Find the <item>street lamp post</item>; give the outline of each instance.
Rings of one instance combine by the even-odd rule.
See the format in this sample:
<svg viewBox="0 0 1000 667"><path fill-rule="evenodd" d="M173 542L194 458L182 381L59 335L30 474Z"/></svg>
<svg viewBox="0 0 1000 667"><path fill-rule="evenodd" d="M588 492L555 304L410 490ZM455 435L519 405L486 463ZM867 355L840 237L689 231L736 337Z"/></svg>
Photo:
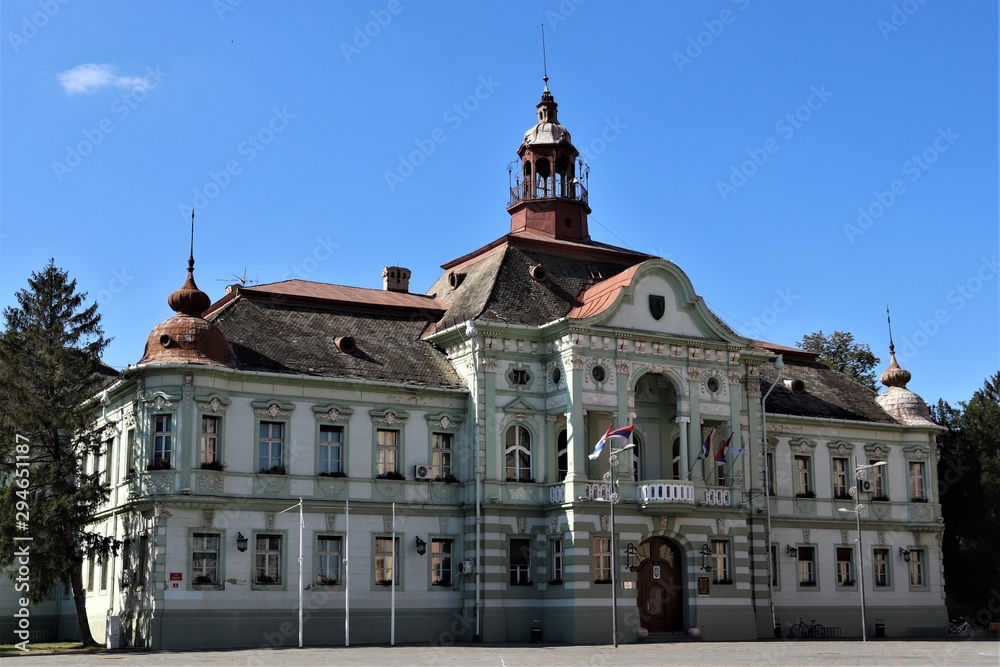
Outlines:
<svg viewBox="0 0 1000 667"><path fill-rule="evenodd" d="M856 455L853 460L855 481L854 491L857 502L854 510L839 508L839 512L855 514L858 535L857 540L858 545L859 581L861 596L861 625L863 642L867 641L866 627L865 594L865 587L862 539L860 516L865 507L861 502L858 476L861 471L887 465L886 461L880 461L873 464L858 467Z"/></svg>
<svg viewBox="0 0 1000 667"><path fill-rule="evenodd" d="M612 603L612 619L613 647L618 648L617 627L617 620L616 545L615 510L615 506L619 500L617 488L617 474L618 454L635 447L635 443L630 443L619 449L609 448L609 464L608 481L610 485L610 492L607 501L610 505L610 530L611 534L610 543L611 552L610 556Z"/></svg>

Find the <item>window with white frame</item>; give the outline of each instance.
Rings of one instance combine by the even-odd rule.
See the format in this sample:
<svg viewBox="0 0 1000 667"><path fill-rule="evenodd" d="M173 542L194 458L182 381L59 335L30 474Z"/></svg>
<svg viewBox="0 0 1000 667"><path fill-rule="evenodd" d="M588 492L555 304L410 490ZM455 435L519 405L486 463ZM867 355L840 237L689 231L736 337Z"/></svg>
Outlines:
<svg viewBox="0 0 1000 667"><path fill-rule="evenodd" d="M531 437L529 431L522 425L513 425L506 431L506 480L511 481L533 481L531 475Z"/></svg>
<svg viewBox="0 0 1000 667"><path fill-rule="evenodd" d="M449 586L452 584L453 550L453 540L435 538L431 540L431 584L435 586Z"/></svg>
<svg viewBox="0 0 1000 667"><path fill-rule="evenodd" d="M343 473L342 460L343 427L327 424L321 424L319 428L318 461L319 476L334 476Z"/></svg>
<svg viewBox="0 0 1000 667"><path fill-rule="evenodd" d="M88 564L88 572L86 588L87 592L93 592L94 588L97 563L95 559L89 559Z"/></svg>
<svg viewBox="0 0 1000 667"><path fill-rule="evenodd" d="M386 586L399 585L396 575L397 574L398 536L394 544L392 537L376 537L375 544L375 564L374 571L376 584Z"/></svg>
<svg viewBox="0 0 1000 667"><path fill-rule="evenodd" d="M450 433L441 433L437 432L432 435L433 439L432 454L432 464L440 477L444 477L452 474L452 456L454 435Z"/></svg>
<svg viewBox="0 0 1000 667"><path fill-rule="evenodd" d="M868 469L867 473L872 484L872 499L888 499L888 492L885 480L884 470L886 466L873 467ZM882 460L873 458L868 460L868 465L871 466L880 463Z"/></svg>
<svg viewBox="0 0 1000 667"><path fill-rule="evenodd" d="M796 496L807 497L815 496L812 486L810 470L811 462L811 457L806 455L795 455L793 459L793 467L795 491Z"/></svg>
<svg viewBox="0 0 1000 667"><path fill-rule="evenodd" d="M130 478L133 473L135 465L134 461L135 453L135 440L136 428L129 428L126 432L125 446L126 448L126 465L125 469L126 473Z"/></svg>
<svg viewBox="0 0 1000 667"><path fill-rule="evenodd" d="M399 431L390 429L377 429L376 434L376 472L377 476L384 476L390 473L398 473L398 445Z"/></svg>
<svg viewBox="0 0 1000 667"><path fill-rule="evenodd" d="M214 585L219 583L219 574L218 570L220 551L220 535L216 533L194 533L192 537L191 558L191 583L196 584L209 584Z"/></svg>
<svg viewBox="0 0 1000 667"><path fill-rule="evenodd" d="M843 499L850 498L849 489L848 459L841 457L834 457L832 460L833 484L833 491L834 497Z"/></svg>
<svg viewBox="0 0 1000 667"><path fill-rule="evenodd" d="M910 462L909 463L909 477L910 501L922 502L927 500L925 489L925 479L924 474L925 468L923 462Z"/></svg>
<svg viewBox="0 0 1000 667"><path fill-rule="evenodd" d="M594 579L595 583L609 583L611 580L611 541L610 537L595 537L593 540L593 565Z"/></svg>
<svg viewBox="0 0 1000 667"><path fill-rule="evenodd" d="M109 439L105 441L103 462L104 460L104 468L100 471L102 475L102 481L104 485L110 485L112 480L111 475L114 462L114 439Z"/></svg>
<svg viewBox="0 0 1000 667"><path fill-rule="evenodd" d="M100 558L100 569L99 588L102 592L107 590L108 586L108 569L107 557Z"/></svg>
<svg viewBox="0 0 1000 667"><path fill-rule="evenodd" d="M259 426L258 453L258 467L260 472L281 474L285 472L283 461L283 450L285 426L284 422L260 421Z"/></svg>
<svg viewBox="0 0 1000 667"><path fill-rule="evenodd" d="M282 536L271 534L257 534L255 542L255 564L254 583L260 585L281 585Z"/></svg>
<svg viewBox="0 0 1000 667"><path fill-rule="evenodd" d="M853 549L850 547L836 547L837 571L837 584L840 586L851 586L855 585L853 558Z"/></svg>
<svg viewBox="0 0 1000 667"><path fill-rule="evenodd" d="M509 565L509 583L513 586L527 586L532 584L531 577L530 540L521 538L510 538L509 543L508 563Z"/></svg>
<svg viewBox="0 0 1000 667"><path fill-rule="evenodd" d="M159 414L153 416L153 438L152 467L168 469L170 467L172 459L173 429L172 430L173 422L171 414Z"/></svg>
<svg viewBox="0 0 1000 667"><path fill-rule="evenodd" d="M732 571L731 573L729 542L726 540L712 540L712 555L711 557L713 569L713 583L720 584L727 584L732 583Z"/></svg>
<svg viewBox="0 0 1000 667"><path fill-rule="evenodd" d="M799 586L804 587L815 587L817 583L816 573L815 548L810 546L801 546L797 548L797 570Z"/></svg>
<svg viewBox="0 0 1000 667"><path fill-rule="evenodd" d="M886 587L890 586L889 557L889 549L885 548L875 548L873 551L873 563L874 587Z"/></svg>
<svg viewBox="0 0 1000 667"><path fill-rule="evenodd" d="M340 536L321 535L317 537L316 554L316 585L335 585L340 583L341 564L342 560L342 540Z"/></svg>
<svg viewBox="0 0 1000 667"><path fill-rule="evenodd" d="M550 583L562 583L563 575L563 561L564 557L563 550L563 543L561 538L555 538L550 541L551 567L551 579Z"/></svg>
<svg viewBox="0 0 1000 667"><path fill-rule="evenodd" d="M911 587L923 587L927 585L926 574L926 563L925 552L921 549L911 549L909 566L910 582Z"/></svg>
<svg viewBox="0 0 1000 667"><path fill-rule="evenodd" d="M765 455L767 494L771 496L776 496L777 494L775 484L775 467L774 452L767 452Z"/></svg>
<svg viewBox="0 0 1000 667"><path fill-rule="evenodd" d="M217 416L213 416L203 415L201 422L200 447L200 463L203 467L206 464L215 464L219 463L219 427L221 422L221 418Z"/></svg>

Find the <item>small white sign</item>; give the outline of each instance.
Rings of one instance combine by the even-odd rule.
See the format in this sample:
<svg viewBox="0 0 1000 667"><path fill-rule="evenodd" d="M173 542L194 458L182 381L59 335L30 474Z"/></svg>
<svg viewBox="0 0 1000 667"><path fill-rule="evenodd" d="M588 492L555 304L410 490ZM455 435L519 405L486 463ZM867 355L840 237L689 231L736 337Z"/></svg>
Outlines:
<svg viewBox="0 0 1000 667"><path fill-rule="evenodd" d="M654 565L652 569L653 578L656 579L660 579L661 577L661 566L655 565Z"/></svg>
<svg viewBox="0 0 1000 667"><path fill-rule="evenodd" d="M623 588L626 589L633 589L634 587L634 582L630 581L624 581L623 584Z"/></svg>

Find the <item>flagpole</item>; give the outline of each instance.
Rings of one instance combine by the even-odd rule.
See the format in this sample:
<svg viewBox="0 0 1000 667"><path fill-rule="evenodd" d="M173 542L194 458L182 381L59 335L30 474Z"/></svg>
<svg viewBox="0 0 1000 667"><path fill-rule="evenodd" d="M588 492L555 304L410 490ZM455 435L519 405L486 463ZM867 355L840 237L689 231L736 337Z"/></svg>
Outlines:
<svg viewBox="0 0 1000 667"><path fill-rule="evenodd" d="M343 559L344 563L345 599L345 647L350 647L350 625L349 621L350 611L350 587L349 564L349 538L350 534L349 525L349 500L345 500L345 546Z"/></svg>
<svg viewBox="0 0 1000 667"><path fill-rule="evenodd" d="M396 536L395 513L395 502L392 503L392 534L391 545L392 561L392 568L390 585L391 589L391 610L390 633L390 645L395 647L395 599L396 577L396 570L397 566L396 561Z"/></svg>

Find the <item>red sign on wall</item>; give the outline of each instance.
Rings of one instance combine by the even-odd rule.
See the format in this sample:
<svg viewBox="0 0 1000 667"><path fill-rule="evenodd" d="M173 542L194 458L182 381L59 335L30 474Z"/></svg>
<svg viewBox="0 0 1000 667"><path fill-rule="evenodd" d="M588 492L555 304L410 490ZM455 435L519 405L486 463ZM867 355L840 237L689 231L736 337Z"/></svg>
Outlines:
<svg viewBox="0 0 1000 667"><path fill-rule="evenodd" d="M170 581L181 581L182 579L182 573L178 572L170 572L169 575Z"/></svg>

